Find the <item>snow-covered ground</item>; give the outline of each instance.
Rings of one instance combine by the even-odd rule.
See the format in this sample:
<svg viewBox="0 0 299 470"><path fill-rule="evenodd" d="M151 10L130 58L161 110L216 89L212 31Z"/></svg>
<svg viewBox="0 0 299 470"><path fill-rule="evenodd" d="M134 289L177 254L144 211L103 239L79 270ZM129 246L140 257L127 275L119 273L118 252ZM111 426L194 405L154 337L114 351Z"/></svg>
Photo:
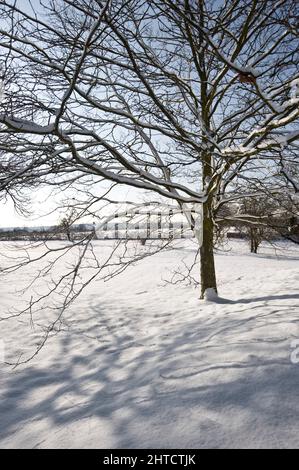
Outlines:
<svg viewBox="0 0 299 470"><path fill-rule="evenodd" d="M191 260L195 246L189 241L175 243L175 249L163 252L143 261L107 283L94 282L71 307L62 331L51 338L39 354L29 363L14 369L2 363L0 369L0 447L11 448L222 448L283 448L299 446L299 365L291 362L291 342L299 338L299 247L283 244L281 252L269 247L262 248L259 255L250 255L246 243L234 241L230 252L219 252L216 257L220 295L229 300L216 303L199 301L197 290L190 286L165 284L162 279L168 278L182 259ZM29 319L0 322L0 340L4 341L6 358L22 352L23 338L33 347L37 340L37 333L30 325ZM1 314L16 300L14 289L27 278L26 270L0 282ZM108 250L107 242L97 241L96 250Z"/></svg>

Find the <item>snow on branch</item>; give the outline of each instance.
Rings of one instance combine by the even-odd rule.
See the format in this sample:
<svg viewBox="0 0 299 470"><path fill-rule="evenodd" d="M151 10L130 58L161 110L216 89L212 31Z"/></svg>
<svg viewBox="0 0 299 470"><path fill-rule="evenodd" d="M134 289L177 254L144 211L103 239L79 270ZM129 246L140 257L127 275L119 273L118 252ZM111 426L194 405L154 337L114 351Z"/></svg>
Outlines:
<svg viewBox="0 0 299 470"><path fill-rule="evenodd" d="M53 123L45 126L39 125L33 122L21 119L15 118L10 118L1 113L0 118L0 122L4 124L9 128L17 132L24 133L45 135L53 133L54 127Z"/></svg>

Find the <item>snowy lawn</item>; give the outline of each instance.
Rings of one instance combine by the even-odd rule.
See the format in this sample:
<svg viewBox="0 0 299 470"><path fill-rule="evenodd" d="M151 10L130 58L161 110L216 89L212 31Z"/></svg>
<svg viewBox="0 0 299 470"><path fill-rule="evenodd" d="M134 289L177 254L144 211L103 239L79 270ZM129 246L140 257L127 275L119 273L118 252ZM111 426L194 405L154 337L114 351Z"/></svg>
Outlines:
<svg viewBox="0 0 299 470"><path fill-rule="evenodd" d="M291 364L291 342L299 337L299 246L282 244L284 251L276 251L270 247L263 247L259 255L250 255L245 242L232 242L232 252L216 254L220 295L231 302L210 303L198 300L198 292L192 287L164 284L162 278L169 278L181 259L191 259L195 246L187 242L176 242L175 249L158 254L143 261L107 283L94 282L70 308L61 333L52 336L40 353L29 363L14 369L2 364L0 370L0 447L47 448L194 448L299 447L299 364ZM21 319L1 322L0 340L4 341L6 358L22 352L24 337L30 347L37 342L37 332L30 327L29 319ZM1 314L15 301L14 288L26 279L25 271L0 282ZM108 250L107 242L98 241L96 250Z"/></svg>

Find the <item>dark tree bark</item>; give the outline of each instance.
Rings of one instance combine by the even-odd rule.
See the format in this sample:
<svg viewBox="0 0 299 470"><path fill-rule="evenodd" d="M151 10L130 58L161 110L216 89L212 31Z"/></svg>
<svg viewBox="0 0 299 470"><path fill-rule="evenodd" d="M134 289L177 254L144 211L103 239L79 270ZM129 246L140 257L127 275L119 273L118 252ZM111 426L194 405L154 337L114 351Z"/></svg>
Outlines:
<svg viewBox="0 0 299 470"><path fill-rule="evenodd" d="M202 245L200 249L200 253L201 283L201 298L204 299L207 289L213 289L216 294L217 292L217 288L215 267L213 245L214 226L211 212L211 206L210 202L203 205L203 226L202 241Z"/></svg>

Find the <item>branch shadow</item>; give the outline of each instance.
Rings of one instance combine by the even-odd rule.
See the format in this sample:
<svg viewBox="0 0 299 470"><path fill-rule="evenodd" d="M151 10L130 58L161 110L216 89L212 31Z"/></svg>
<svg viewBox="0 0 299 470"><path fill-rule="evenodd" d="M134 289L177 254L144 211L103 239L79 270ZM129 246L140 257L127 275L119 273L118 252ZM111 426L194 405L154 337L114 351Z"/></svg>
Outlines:
<svg viewBox="0 0 299 470"><path fill-rule="evenodd" d="M87 324L76 323L74 331L64 332L54 338L58 343L57 353L51 362L51 367L32 363L21 369L7 373L6 385L1 394L0 413L1 418L0 441L4 447L78 447L125 448L288 447L299 445L298 419L299 415L299 367L290 363L285 341L274 337L267 338L267 351L262 338L257 337L258 328L267 324L267 315L263 311L242 319L224 318L222 324L210 317L205 324L196 320L173 326L170 317L163 330L158 334L147 333L146 328L138 330L138 319L143 312L124 309L116 316L111 315L111 304L90 305ZM290 298L299 299L298 295L252 298L252 302ZM250 331L252 335L242 341L235 342L238 332ZM237 362L230 357L231 350L240 355ZM236 303L252 303L247 298ZM85 350L77 347L83 340ZM223 351L227 351L228 357L223 357Z"/></svg>
<svg viewBox="0 0 299 470"><path fill-rule="evenodd" d="M207 302L211 304L215 303L216 304L233 304L231 305L240 304L248 304L258 302L263 302L281 300L294 300L299 299L299 294L291 293L293 294L282 294L263 296L258 297L242 298L235 300L230 299L222 297L215 298L213 301L206 301L206 300L203 302Z"/></svg>

